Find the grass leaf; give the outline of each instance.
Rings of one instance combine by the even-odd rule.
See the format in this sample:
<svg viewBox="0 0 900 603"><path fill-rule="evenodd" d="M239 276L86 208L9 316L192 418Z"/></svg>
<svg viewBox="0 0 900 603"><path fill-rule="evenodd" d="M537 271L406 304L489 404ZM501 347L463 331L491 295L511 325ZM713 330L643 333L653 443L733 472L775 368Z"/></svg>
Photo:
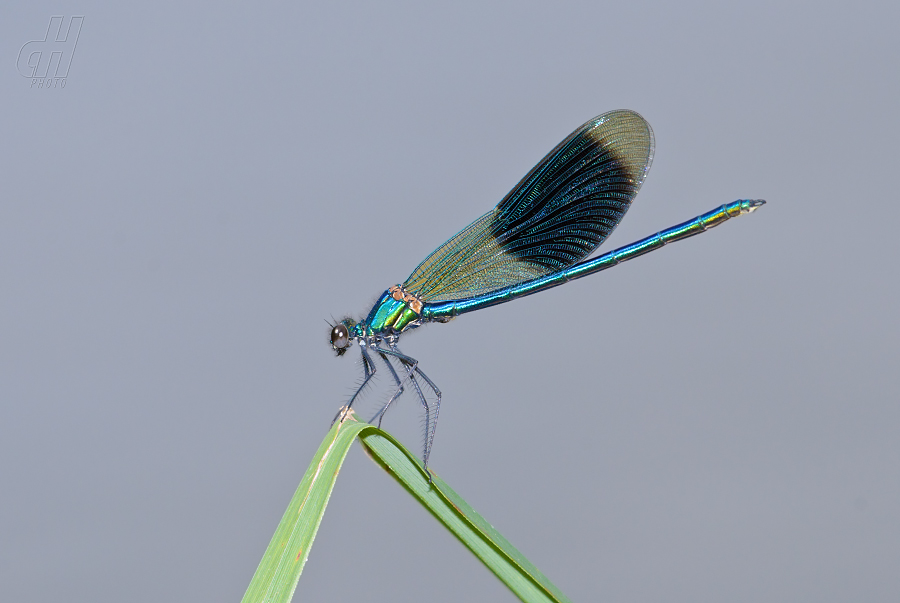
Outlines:
<svg viewBox="0 0 900 603"><path fill-rule="evenodd" d="M289 603L322 517L340 467L353 441L359 437L368 454L393 477L468 548L522 600L529 603L546 602L560 603L569 601L550 581L469 505L432 471L427 474L418 458L386 432L366 423L358 422L352 412L343 422L335 422L313 459L282 519L243 599L243 603Z"/></svg>
<svg viewBox="0 0 900 603"><path fill-rule="evenodd" d="M290 601L314 540L342 463L353 442L361 431L372 428L368 424L349 420L334 423L313 458L282 518L243 598L241 603L286 603Z"/></svg>

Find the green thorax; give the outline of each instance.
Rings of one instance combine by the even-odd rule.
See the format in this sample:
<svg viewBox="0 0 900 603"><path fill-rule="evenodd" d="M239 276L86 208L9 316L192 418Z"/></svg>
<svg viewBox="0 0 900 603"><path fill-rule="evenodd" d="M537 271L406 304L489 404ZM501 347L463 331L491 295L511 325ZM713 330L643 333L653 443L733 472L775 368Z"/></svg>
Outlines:
<svg viewBox="0 0 900 603"><path fill-rule="evenodd" d="M395 287L386 291L375 304L365 320L365 335L375 335L389 333L400 333L411 326L417 326L420 315L411 307L418 305L421 309L421 303L416 304L417 300L410 300L408 294L398 293L399 289Z"/></svg>

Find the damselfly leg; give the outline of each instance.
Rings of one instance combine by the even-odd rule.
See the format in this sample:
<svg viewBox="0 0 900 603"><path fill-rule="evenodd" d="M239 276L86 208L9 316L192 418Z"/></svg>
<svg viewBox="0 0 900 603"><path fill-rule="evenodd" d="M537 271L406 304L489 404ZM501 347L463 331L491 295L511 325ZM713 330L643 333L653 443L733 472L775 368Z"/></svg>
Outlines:
<svg viewBox="0 0 900 603"><path fill-rule="evenodd" d="M381 423L386 412L390 406L404 391L403 385L400 379L385 353L378 352L380 356L388 368L394 379L397 387L397 389L394 393L377 413L370 419L369 423L373 423L377 420L377 426L381 429Z"/></svg>
<svg viewBox="0 0 900 603"><path fill-rule="evenodd" d="M391 349L375 348L379 353L396 357L406 369L411 382L425 411L425 439L423 461L426 469L433 441L441 403L441 392L432 380L419 368L417 360L400 352L396 345L392 345ZM432 390L437 399L430 403L428 399L423 393L414 375L420 376Z"/></svg>
<svg viewBox="0 0 900 603"><path fill-rule="evenodd" d="M362 391L364 390L376 373L376 369L375 365L366 349L365 345L360 346L363 367L364 369L364 379L346 405L342 407L332 421L332 426L339 418L342 422L346 417L352 406Z"/></svg>

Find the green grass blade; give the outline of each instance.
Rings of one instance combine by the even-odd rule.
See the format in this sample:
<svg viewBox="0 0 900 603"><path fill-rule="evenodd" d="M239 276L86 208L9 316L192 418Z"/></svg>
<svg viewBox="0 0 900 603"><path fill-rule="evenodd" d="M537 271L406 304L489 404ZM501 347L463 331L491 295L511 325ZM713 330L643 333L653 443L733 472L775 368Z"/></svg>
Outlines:
<svg viewBox="0 0 900 603"><path fill-rule="evenodd" d="M289 603L295 589L342 463L353 441L358 437L373 460L385 469L437 519L443 524L522 600L527 602L568 603L568 599L518 551L432 471L431 483L418 458L387 433L365 423L357 422L352 412L347 420L332 427L313 459L286 511L243 598L243 603Z"/></svg>
<svg viewBox="0 0 900 603"><path fill-rule="evenodd" d="M347 420L343 422L335 422L320 446L299 485L259 565L243 598L241 603L288 603L292 596L312 545L342 463L353 442L361 431L374 428L365 423Z"/></svg>
<svg viewBox="0 0 900 603"><path fill-rule="evenodd" d="M568 598L481 516L431 470L431 485L419 459L383 430L364 430L360 435L360 439L376 461L383 467L438 520L443 524L522 600L528 603L546 602L558 603L569 602Z"/></svg>

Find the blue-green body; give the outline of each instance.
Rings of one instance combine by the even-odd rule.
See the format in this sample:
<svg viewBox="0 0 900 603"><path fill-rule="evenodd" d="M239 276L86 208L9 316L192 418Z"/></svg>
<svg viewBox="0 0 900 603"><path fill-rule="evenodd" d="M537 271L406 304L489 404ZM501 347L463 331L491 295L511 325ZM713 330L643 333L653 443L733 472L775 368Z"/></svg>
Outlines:
<svg viewBox="0 0 900 603"><path fill-rule="evenodd" d="M418 314L411 308L409 303L402 300L394 299L388 289L376 303L365 320L357 326L356 332L361 336L377 336L398 335L411 327L421 325Z"/></svg>
<svg viewBox="0 0 900 603"><path fill-rule="evenodd" d="M353 334L360 336L396 336L425 322L437 321L445 322L461 314L492 306L533 294L606 269L660 248L668 243L681 240L701 233L731 218L751 212L763 203L759 200L739 200L719 207L698 217L592 259L578 263L568 268L533 280L502 288L486 294L465 299L435 303L423 303L421 314L416 313L407 302L393 298L389 289L380 297L364 321L358 324Z"/></svg>

